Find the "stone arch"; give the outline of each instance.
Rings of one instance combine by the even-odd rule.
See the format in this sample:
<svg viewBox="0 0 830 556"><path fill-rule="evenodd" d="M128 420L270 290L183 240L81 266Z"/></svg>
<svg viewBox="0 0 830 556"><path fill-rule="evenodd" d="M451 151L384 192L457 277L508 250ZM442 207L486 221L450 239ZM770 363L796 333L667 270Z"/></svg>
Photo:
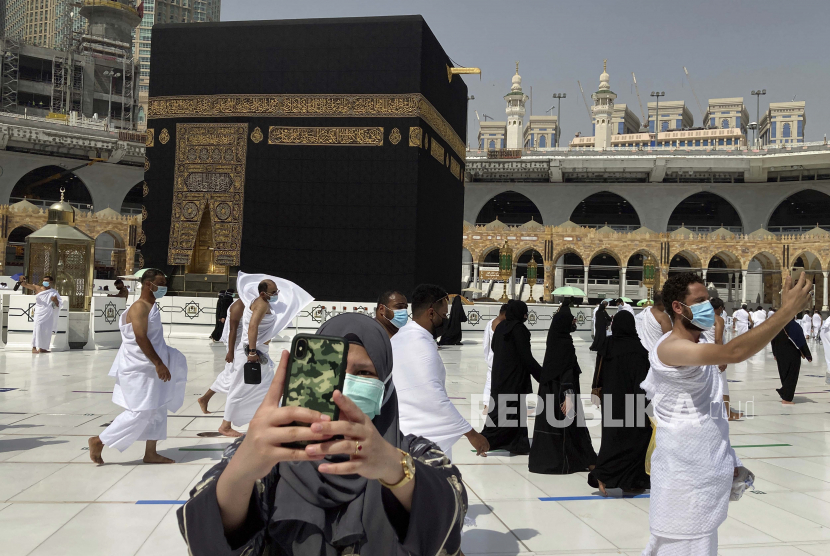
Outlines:
<svg viewBox="0 0 830 556"><path fill-rule="evenodd" d="M717 228L722 226L728 228L740 228L743 232L744 219L731 202L722 196L707 190L703 190L686 197L675 206L670 215L667 224L668 228L683 226L694 231L697 226Z"/></svg>
<svg viewBox="0 0 830 556"><path fill-rule="evenodd" d="M95 278L102 279L113 279L120 275L124 275L126 270L126 249L127 245L124 239L119 232L112 230L106 230L95 236L94 256Z"/></svg>
<svg viewBox="0 0 830 556"><path fill-rule="evenodd" d="M481 264L485 263L488 255L494 251L496 251L502 246L498 244L494 244L492 245L481 248L478 258L478 263Z"/></svg>
<svg viewBox="0 0 830 556"><path fill-rule="evenodd" d="M782 285L782 281L781 264L777 255L768 251L760 251L750 256L748 266L751 266L753 261L757 261L761 268L760 275L761 303L768 304L772 306L780 306L780 293Z"/></svg>
<svg viewBox="0 0 830 556"><path fill-rule="evenodd" d="M631 202L619 193L603 190L584 197L571 212L570 219L574 223L582 225L599 225L608 224L612 226L621 225L640 227L641 221L638 212Z"/></svg>
<svg viewBox="0 0 830 556"><path fill-rule="evenodd" d="M789 259L792 260L791 269L800 268L813 272L814 271L821 271L823 267L820 257L815 253L807 249L803 249ZM803 262L803 266L795 266L800 258Z"/></svg>
<svg viewBox="0 0 830 556"><path fill-rule="evenodd" d="M567 254L573 254L577 256L584 262L587 259L584 253L579 251L576 247L572 246L568 246L560 249L555 253L551 260L552 263L554 264L562 257Z"/></svg>
<svg viewBox="0 0 830 556"><path fill-rule="evenodd" d="M745 261L738 255L727 249L717 250L716 252L713 248L713 252L704 257L706 261L707 268L716 257L721 259L728 265L726 268L740 269L745 268ZM701 260L702 263L703 258Z"/></svg>
<svg viewBox="0 0 830 556"><path fill-rule="evenodd" d="M53 202L59 201L61 197L61 188L65 189L65 200L85 210L93 204L92 195L84 180L75 173L69 173L64 176L41 183L53 176L61 174L67 169L54 165L44 165L30 170L17 180L10 194L10 204L25 198L31 202L48 206Z"/></svg>
<svg viewBox="0 0 830 556"><path fill-rule="evenodd" d="M6 239L5 248L2 254L4 258L1 266L5 269L3 273L11 275L15 273L23 271L25 262L24 254L25 242L25 238L30 234L36 230L34 226L27 224L20 224L10 231Z"/></svg>
<svg viewBox="0 0 830 556"><path fill-rule="evenodd" d="M590 256L586 258L589 262L598 256L603 255L607 255L613 258L617 264L617 266L622 266L622 257L610 248L600 248L593 252Z"/></svg>
<svg viewBox="0 0 830 556"><path fill-rule="evenodd" d="M143 199L145 194L145 181L143 180L132 187L126 194L119 209L120 214L140 214L143 203Z"/></svg>
<svg viewBox="0 0 830 556"><path fill-rule="evenodd" d="M640 248L625 254L621 256L621 260L626 261L625 267L626 269L626 280L633 280L642 281L643 277L642 265L644 262L646 257L650 255L657 264L659 269L659 263L660 257L655 253L649 249L645 248Z"/></svg>
<svg viewBox="0 0 830 556"><path fill-rule="evenodd" d="M497 219L508 225L521 225L533 220L543 225L542 216L537 204L524 194L511 190L507 190L499 193L490 198L479 210L476 219L476 223L485 225Z"/></svg>
<svg viewBox="0 0 830 556"><path fill-rule="evenodd" d="M775 203L766 216L765 222L767 227L792 226L808 226L812 228L818 224L825 225L830 224L830 220L827 216L826 209L830 204L830 195L811 187L805 187L797 191L790 193Z"/></svg>
<svg viewBox="0 0 830 556"><path fill-rule="evenodd" d="M619 292L620 266L620 260L618 255L609 249L602 248L598 250L587 259L588 265L588 273L589 287L592 289L590 297L597 297L597 292L614 295L614 291ZM609 262L616 264L601 264Z"/></svg>
<svg viewBox="0 0 830 556"><path fill-rule="evenodd" d="M681 272L693 269L701 268L701 258L693 251L687 249L683 249L672 253L668 268L668 272Z"/></svg>

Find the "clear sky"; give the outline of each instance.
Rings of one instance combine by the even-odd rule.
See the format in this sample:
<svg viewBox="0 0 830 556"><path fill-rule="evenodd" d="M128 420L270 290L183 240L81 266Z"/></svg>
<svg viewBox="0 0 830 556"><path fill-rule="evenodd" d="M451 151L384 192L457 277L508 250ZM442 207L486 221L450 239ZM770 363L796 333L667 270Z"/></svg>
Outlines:
<svg viewBox="0 0 830 556"><path fill-rule="evenodd" d="M533 86L533 114L542 115L553 105L552 92L565 93L561 116L563 143L577 132L590 133L590 121L576 81L580 80L587 96L597 89L603 61L607 57L611 89L640 117L631 74L635 72L644 107L652 90L666 91L665 100L685 100L698 126L703 119L683 70L685 65L704 111L709 98L743 97L753 122L756 118L756 100L749 92L754 89L767 89L760 106L762 114L769 102L806 100L806 140L821 140L830 129L830 42L827 37L830 23L830 0L422 0L418 2L391 0L222 0L222 21L421 14L448 54L458 65L481 67L483 75L463 77L475 99L470 102L470 136L475 137L478 131L473 109L499 120L505 120L505 103L502 97L509 91L517 59L526 95Z"/></svg>

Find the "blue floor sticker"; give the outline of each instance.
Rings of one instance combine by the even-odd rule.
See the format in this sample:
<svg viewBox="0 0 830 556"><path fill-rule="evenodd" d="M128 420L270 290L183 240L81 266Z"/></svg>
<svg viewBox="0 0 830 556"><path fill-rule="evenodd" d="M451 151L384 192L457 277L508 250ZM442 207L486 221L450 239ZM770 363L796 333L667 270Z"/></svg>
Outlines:
<svg viewBox="0 0 830 556"><path fill-rule="evenodd" d="M540 497L539 501L565 501L588 500L608 500L638 498L650 498L650 494L641 494L637 495L623 495L622 498L609 496L610 497L605 497L597 495L595 496L575 496L553 497Z"/></svg>

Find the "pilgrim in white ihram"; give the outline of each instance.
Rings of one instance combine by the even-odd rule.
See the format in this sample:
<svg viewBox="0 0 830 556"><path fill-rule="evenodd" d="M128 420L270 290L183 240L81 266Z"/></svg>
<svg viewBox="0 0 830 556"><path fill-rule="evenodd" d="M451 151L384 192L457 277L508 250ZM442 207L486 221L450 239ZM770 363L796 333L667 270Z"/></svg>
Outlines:
<svg viewBox="0 0 830 556"><path fill-rule="evenodd" d="M183 404L188 371L186 358L182 353L166 344L158 305L154 303L148 317L147 337L155 351L170 373L171 379L165 382L160 379L155 366L138 345L132 322L127 322L129 311L123 312L118 320L123 342L108 374L115 379L112 401L125 409L99 436L103 445L123 451L136 441L163 440L167 438L167 411L177 411Z"/></svg>
<svg viewBox="0 0 830 556"><path fill-rule="evenodd" d="M224 419L238 427L248 424L261 404L274 377L275 363L269 355L269 342L290 323L295 316L308 304L314 300L312 296L293 282L264 274L246 274L239 272L237 280L237 289L239 298L245 305L240 336L234 355L233 369L224 412ZM277 286L279 294L270 300L268 312L264 315L257 328L256 349L267 358L267 363L262 366L260 384L246 384L244 380L244 366L247 361L245 347L249 345L248 333L253 313L251 306L260 297L258 289L259 283L265 280L272 280Z"/></svg>
<svg viewBox="0 0 830 556"><path fill-rule="evenodd" d="M58 321L60 310L63 300L59 293L56 289L50 288L42 291L35 296L35 307L33 327L32 348L49 352L53 335L57 330ZM48 288L49 282L43 281L44 286Z"/></svg>

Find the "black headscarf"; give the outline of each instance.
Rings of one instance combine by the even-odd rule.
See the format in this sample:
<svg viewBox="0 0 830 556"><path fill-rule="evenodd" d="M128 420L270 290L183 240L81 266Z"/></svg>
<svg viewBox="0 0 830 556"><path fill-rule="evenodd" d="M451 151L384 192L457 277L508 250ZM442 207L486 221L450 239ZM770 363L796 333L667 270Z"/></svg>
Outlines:
<svg viewBox="0 0 830 556"><path fill-rule="evenodd" d="M498 326L502 329L504 334L508 334L517 324L522 324L527 320L527 316L529 311L526 303L518 300L510 300L505 314L505 321Z"/></svg>
<svg viewBox="0 0 830 556"><path fill-rule="evenodd" d="M576 355L572 337L573 318L568 302L564 302L553 318L549 330L546 343L546 350L540 383L558 379L576 364Z"/></svg>
<svg viewBox="0 0 830 556"><path fill-rule="evenodd" d="M283 546L296 556L336 555L341 550L365 539L366 524L376 520L387 519L379 497L376 504L364 504L367 491L380 486L358 475L337 475L321 474L317 469L321 462L282 462L278 464L280 477L276 487L274 511L270 521L282 529L276 537L285 540ZM317 334L346 338L349 343L363 345L375 367L379 379L387 384L381 412L372 422L386 441L397 447L401 447L401 436L399 431L397 399L391 379L393 364L391 343L387 332L378 322L367 316L356 313L347 313L332 318L318 329ZM330 456L325 460L342 461L349 458L343 456ZM326 543L336 548L335 552Z"/></svg>
<svg viewBox="0 0 830 556"><path fill-rule="evenodd" d="M635 319L633 315L628 311L618 311L614 317L611 327L612 335L606 339L605 343L598 353L608 359L633 353L648 356L648 352L643 346L637 333Z"/></svg>

